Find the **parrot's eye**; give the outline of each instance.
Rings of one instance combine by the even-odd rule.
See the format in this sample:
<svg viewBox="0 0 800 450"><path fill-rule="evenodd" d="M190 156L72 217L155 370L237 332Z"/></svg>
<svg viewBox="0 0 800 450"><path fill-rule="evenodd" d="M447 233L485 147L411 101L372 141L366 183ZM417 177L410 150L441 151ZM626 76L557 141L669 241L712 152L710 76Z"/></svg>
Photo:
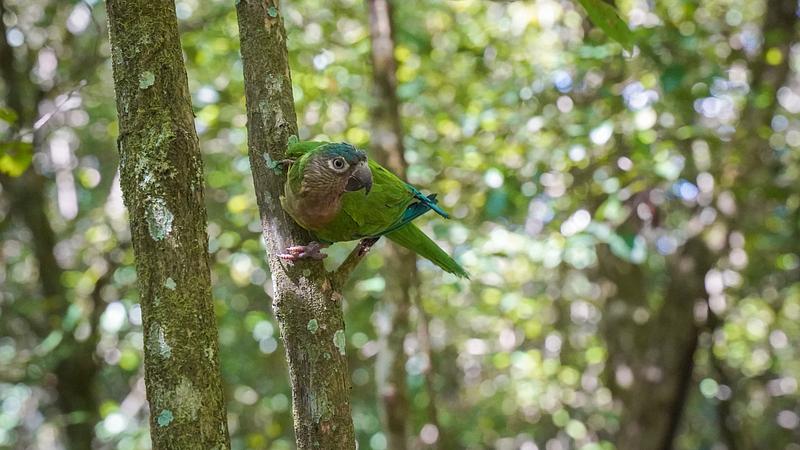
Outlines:
<svg viewBox="0 0 800 450"><path fill-rule="evenodd" d="M332 167L336 170L341 170L345 168L346 164L345 160L341 157L336 157L338 158L333 159L331 163Z"/></svg>

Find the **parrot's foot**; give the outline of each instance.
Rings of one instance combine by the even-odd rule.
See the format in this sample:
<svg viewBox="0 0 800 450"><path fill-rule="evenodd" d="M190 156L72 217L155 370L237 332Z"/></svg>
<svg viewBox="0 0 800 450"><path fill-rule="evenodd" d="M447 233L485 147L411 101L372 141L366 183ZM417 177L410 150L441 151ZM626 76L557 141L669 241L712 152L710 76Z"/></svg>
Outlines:
<svg viewBox="0 0 800 450"><path fill-rule="evenodd" d="M374 237L372 238L366 238L361 240L358 245L358 256L364 256L371 248L381 237Z"/></svg>
<svg viewBox="0 0 800 450"><path fill-rule="evenodd" d="M294 159L286 159L275 161L270 159L266 154L265 159L269 168L278 174L281 174L288 170L289 168L295 161Z"/></svg>
<svg viewBox="0 0 800 450"><path fill-rule="evenodd" d="M284 160L275 161L274 164L277 167L283 170L285 170L289 168L295 161L294 159L282 159Z"/></svg>
<svg viewBox="0 0 800 450"><path fill-rule="evenodd" d="M317 242L312 242L305 246L291 246L286 249L286 253L277 255L280 258L289 261L295 261L303 259L307 259L322 260L328 256L320 251L328 245Z"/></svg>

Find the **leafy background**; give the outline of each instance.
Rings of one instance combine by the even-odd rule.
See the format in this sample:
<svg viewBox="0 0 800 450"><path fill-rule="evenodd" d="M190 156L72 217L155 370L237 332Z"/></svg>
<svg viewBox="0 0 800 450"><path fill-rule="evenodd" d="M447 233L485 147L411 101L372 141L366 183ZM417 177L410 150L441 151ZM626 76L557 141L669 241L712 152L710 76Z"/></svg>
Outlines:
<svg viewBox="0 0 800 450"><path fill-rule="evenodd" d="M421 260L413 329L428 317L430 353L416 331L407 336L404 347L414 443L423 448L446 442L454 448L543 449L613 449L637 420L682 411L674 442L680 449L800 449L800 357L800 233L800 89L796 2L735 0L621 0L617 5L635 44L593 27L579 1L543 0L503 2L427 0L395 3L396 55L409 181L439 196L455 220L424 217L419 222L474 275L463 283ZM116 115L103 2L6 0L2 20L11 57L3 56L0 171L0 448L60 448L66 446L65 426L86 419L60 413L62 390L92 391L98 411L95 448L149 449L142 363L142 331L130 239L117 176ZM246 152L246 121L236 16L230 2L181 0L177 6L198 131L204 156L212 272L233 448L293 449L289 390L281 340L270 311L271 288ZM301 138L343 140L370 148L370 45L366 5L356 0L305 0L283 4ZM372 312L381 301L383 256L380 243L358 269L346 291L347 348L353 386L353 414L360 448L385 449L373 373L379 317ZM659 393L686 378L685 403ZM348 253L347 244L332 248L331 267ZM433 404L441 429L430 427ZM92 373L92 377L70 380L73 373Z"/></svg>

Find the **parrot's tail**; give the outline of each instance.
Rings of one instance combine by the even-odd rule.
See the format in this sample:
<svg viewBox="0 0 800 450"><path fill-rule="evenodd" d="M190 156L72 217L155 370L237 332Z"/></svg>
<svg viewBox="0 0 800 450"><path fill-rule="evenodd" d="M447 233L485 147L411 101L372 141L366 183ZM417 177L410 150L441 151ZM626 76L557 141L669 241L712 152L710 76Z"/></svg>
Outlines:
<svg viewBox="0 0 800 450"><path fill-rule="evenodd" d="M387 238L429 260L446 271L462 278L469 278L469 273L418 228L413 224L410 223L400 228L385 235Z"/></svg>

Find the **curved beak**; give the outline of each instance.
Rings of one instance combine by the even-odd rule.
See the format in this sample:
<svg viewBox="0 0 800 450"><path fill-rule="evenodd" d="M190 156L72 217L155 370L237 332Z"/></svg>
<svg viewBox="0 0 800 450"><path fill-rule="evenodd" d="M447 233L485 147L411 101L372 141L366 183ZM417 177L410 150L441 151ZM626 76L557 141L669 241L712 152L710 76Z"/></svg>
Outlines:
<svg viewBox="0 0 800 450"><path fill-rule="evenodd" d="M361 189L365 189L365 196L369 193L372 187L372 174L366 161L362 161L358 165L348 180L344 190L347 192L353 192Z"/></svg>

